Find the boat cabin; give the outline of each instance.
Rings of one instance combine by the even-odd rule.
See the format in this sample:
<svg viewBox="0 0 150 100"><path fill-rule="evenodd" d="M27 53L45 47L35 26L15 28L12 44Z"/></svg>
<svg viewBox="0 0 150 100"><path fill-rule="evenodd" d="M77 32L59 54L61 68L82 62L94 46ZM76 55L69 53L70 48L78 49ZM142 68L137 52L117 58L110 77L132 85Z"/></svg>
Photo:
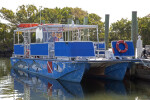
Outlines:
<svg viewBox="0 0 150 100"><path fill-rule="evenodd" d="M105 43L103 42L99 42L98 33L98 26L96 25L86 25L66 24L45 24L41 25L35 24L22 24L18 29L14 31L14 52L13 57L33 58L39 59L40 58L48 59L65 58L72 59L92 57L98 57L102 54L104 57L105 51ZM90 41L90 36L91 34L94 39L94 41Z"/></svg>

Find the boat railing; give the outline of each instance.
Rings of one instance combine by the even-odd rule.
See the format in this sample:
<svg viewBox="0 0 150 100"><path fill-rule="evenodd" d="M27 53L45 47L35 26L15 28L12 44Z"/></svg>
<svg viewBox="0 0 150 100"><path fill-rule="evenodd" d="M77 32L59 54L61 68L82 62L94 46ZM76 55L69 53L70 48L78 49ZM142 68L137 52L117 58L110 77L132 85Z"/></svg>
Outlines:
<svg viewBox="0 0 150 100"><path fill-rule="evenodd" d="M12 56L17 57L29 58L42 59L52 59L56 58L62 60L87 60L91 58L98 57L105 57L105 43L103 42L95 42L95 43L88 41L82 41L68 42L62 41L60 42L53 42L37 43L25 44L27 45L21 44L15 44L14 47L14 55Z"/></svg>
<svg viewBox="0 0 150 100"><path fill-rule="evenodd" d="M103 42L94 42L94 46L95 52L96 57L105 57L105 50L106 52L105 47L105 43Z"/></svg>
<svg viewBox="0 0 150 100"><path fill-rule="evenodd" d="M95 52L93 41L92 43L89 38L90 34L94 35L92 36L97 36L97 42L99 42L98 33L98 26L96 25L82 25L68 24L64 24L52 25L46 24L44 25L39 25L35 27L19 28L18 29L14 31L14 44L17 42L15 41L18 40L18 46L21 41L22 37L23 39L23 44L21 45L25 46L21 48L20 46L17 50L17 51L14 48L14 52L13 56L19 57L30 58L37 58L35 59L42 58L51 58L53 59L57 57L58 59L62 57L69 58L69 60L78 59L80 60L89 58L90 57L95 57L97 54L94 53L99 52L97 47ZM77 49L72 46L74 48L70 51L66 52L67 49L62 48L62 45L59 45L60 48L58 49L60 50L59 54L63 51L61 55L56 55L55 43L57 43L57 41L62 42L64 42L64 46L68 43L77 47L79 48ZM40 43L37 43L38 41L40 38ZM15 39L15 38L17 34L17 38L18 39ZM21 52L21 55L20 53L16 53L16 52ZM86 49L83 47L87 46ZM81 46L77 46L77 44L79 45ZM32 42L37 42L35 43ZM96 28L96 32L95 30Z"/></svg>
<svg viewBox="0 0 150 100"><path fill-rule="evenodd" d="M54 43L52 42L49 42L45 43L38 43L24 44L14 44L14 50L13 57L17 57L30 58L37 58L35 59L41 58L45 59L46 58L54 58Z"/></svg>

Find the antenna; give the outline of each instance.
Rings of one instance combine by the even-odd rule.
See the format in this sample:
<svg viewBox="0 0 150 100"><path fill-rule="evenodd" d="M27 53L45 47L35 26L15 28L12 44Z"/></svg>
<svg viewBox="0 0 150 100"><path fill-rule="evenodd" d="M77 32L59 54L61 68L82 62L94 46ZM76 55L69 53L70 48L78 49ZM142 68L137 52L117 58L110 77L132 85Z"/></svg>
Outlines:
<svg viewBox="0 0 150 100"><path fill-rule="evenodd" d="M40 6L40 25L41 23L41 10L42 6Z"/></svg>

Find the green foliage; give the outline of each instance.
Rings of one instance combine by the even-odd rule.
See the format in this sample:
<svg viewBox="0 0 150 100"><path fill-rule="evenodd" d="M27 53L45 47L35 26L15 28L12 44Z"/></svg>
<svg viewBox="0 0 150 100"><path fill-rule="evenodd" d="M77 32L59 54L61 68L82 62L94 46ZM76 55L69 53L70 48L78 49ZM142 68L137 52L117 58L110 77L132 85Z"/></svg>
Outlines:
<svg viewBox="0 0 150 100"><path fill-rule="evenodd" d="M11 32L11 27L7 25L0 23L0 52L3 52L12 50L12 45L13 47L12 41L13 43L13 37L12 39L13 35Z"/></svg>
<svg viewBox="0 0 150 100"><path fill-rule="evenodd" d="M37 17L36 17L38 13L38 11L36 7L37 6L31 5L26 5L28 6L23 5L21 6L19 6L16 13L15 13L11 10L4 8L0 9L0 13L1 13L0 17L8 21L13 25L17 25L16 26L20 23L35 23L37 21Z"/></svg>
<svg viewBox="0 0 150 100"><path fill-rule="evenodd" d="M142 18L138 18L138 27L139 35L143 36L142 37L143 43L143 45L149 45L150 43L150 18L148 17L144 17Z"/></svg>
<svg viewBox="0 0 150 100"><path fill-rule="evenodd" d="M98 29L99 37L100 41L104 41L104 24L101 20L101 19L102 18L97 15L93 13L91 15L90 13L88 17L89 23L87 24L92 25L98 25ZM93 41L97 41L97 37L96 33L97 35L96 31L92 30L92 32L90 32L90 40Z"/></svg>
<svg viewBox="0 0 150 100"><path fill-rule="evenodd" d="M0 14L1 12L0 16L1 18L6 20L9 21L9 22L14 24L15 25L19 24L18 23L16 19L16 15L15 14L12 10L8 10L8 9L2 7L0 10Z"/></svg>
<svg viewBox="0 0 150 100"><path fill-rule="evenodd" d="M110 41L115 40L131 40L131 21L130 21L126 19L121 18L123 19L117 21L117 22L111 24L110 29L110 37L109 35Z"/></svg>

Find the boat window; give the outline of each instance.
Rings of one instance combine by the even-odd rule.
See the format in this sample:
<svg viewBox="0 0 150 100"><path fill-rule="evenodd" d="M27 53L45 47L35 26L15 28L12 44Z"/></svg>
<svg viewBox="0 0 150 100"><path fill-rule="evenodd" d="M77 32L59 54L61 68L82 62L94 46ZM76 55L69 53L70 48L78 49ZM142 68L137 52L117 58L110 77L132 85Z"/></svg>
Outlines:
<svg viewBox="0 0 150 100"><path fill-rule="evenodd" d="M36 30L36 43L42 43L43 42L43 38L42 29L38 28Z"/></svg>
<svg viewBox="0 0 150 100"><path fill-rule="evenodd" d="M15 37L15 42L16 44L20 44L23 43L23 32L16 32Z"/></svg>
<svg viewBox="0 0 150 100"><path fill-rule="evenodd" d="M36 33L35 32L31 34L31 43L36 43Z"/></svg>

